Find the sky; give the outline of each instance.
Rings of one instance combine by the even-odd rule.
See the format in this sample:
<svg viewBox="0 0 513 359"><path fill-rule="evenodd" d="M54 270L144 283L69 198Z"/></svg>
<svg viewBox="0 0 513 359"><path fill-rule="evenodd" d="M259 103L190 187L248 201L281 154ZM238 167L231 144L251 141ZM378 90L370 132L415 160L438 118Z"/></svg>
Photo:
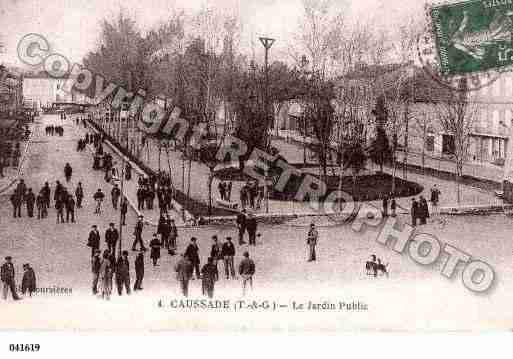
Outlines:
<svg viewBox="0 0 513 359"><path fill-rule="evenodd" d="M28 33L37 33L43 35L50 43L53 51L61 53L72 62L80 62L86 53L95 49L98 43L101 19L115 17L121 9L127 10L137 21L144 32L167 19L174 9L181 9L191 12L200 8L207 0L20 0L0 0L0 39L4 44L3 53L0 54L0 62L16 65L20 63L16 55L16 47L19 40ZM256 39L260 36L275 37L276 41L271 51L271 57L282 59L287 58L288 48L292 38L297 31L297 26L302 14L301 0L210 0L209 3L217 7L231 9L238 8L243 26L243 38L249 51L251 38ZM402 22L414 16L423 16L423 0L334 0L337 6L344 6L352 19L366 19L376 26L382 26L392 31ZM263 56L263 48L257 41L256 56Z"/></svg>

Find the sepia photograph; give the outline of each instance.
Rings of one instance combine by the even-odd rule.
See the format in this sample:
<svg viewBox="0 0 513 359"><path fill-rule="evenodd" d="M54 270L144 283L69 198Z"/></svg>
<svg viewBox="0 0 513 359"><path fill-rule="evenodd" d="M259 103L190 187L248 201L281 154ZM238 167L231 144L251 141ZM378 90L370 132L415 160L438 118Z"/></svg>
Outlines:
<svg viewBox="0 0 513 359"><path fill-rule="evenodd" d="M509 332L513 326L513 88L513 2L506 0L426 1L422 0L0 0L0 259L1 271L0 328L6 341L10 332L219 333L444 333ZM9 341L1 349L8 353L41 351L41 343Z"/></svg>

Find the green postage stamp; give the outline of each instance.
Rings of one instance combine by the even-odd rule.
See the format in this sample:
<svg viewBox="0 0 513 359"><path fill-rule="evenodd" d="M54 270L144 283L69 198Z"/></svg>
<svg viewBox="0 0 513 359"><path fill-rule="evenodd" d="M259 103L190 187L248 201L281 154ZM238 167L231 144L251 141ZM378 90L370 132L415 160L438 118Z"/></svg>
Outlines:
<svg viewBox="0 0 513 359"><path fill-rule="evenodd" d="M512 39L513 19L513 0L477 0L444 5L438 5L431 8L430 12L439 60L442 74L448 76L465 74L485 71L489 69L499 69L513 64L513 43Z"/></svg>

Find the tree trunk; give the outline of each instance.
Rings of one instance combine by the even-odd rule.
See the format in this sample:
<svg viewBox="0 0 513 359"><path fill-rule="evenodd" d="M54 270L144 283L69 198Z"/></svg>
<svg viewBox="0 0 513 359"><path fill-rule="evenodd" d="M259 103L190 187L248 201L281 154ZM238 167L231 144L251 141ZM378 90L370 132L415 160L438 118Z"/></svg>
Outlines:
<svg viewBox="0 0 513 359"><path fill-rule="evenodd" d="M212 215L212 191L213 173L213 168L209 168L210 170L209 179L208 179L209 203L209 211L208 209L209 217L213 216Z"/></svg>
<svg viewBox="0 0 513 359"><path fill-rule="evenodd" d="M161 152L162 148L160 143L159 141L158 152L158 170L160 173L161 169Z"/></svg>
<svg viewBox="0 0 513 359"><path fill-rule="evenodd" d="M357 186L357 176L355 171L354 170L352 174L353 190L353 198L356 202L357 196L357 192L356 194Z"/></svg>
<svg viewBox="0 0 513 359"><path fill-rule="evenodd" d="M457 160L457 176L456 180L457 184L457 200L458 206L461 202L460 183L462 175L462 162L461 164L459 160Z"/></svg>
<svg viewBox="0 0 513 359"><path fill-rule="evenodd" d="M341 163L340 168L338 188L338 191L341 192L342 192L342 185L343 167ZM342 212L342 199L341 198L339 204L339 208Z"/></svg>

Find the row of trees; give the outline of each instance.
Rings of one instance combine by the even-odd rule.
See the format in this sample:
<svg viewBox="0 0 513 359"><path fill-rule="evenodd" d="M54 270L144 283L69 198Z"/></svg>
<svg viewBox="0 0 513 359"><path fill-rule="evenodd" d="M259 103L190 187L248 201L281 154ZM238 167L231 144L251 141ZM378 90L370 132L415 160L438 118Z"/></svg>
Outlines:
<svg viewBox="0 0 513 359"><path fill-rule="evenodd" d="M399 141L408 146L411 93L385 91L377 86L366 92L340 89L339 83L360 63L379 65L390 61L391 54L403 64L413 59L419 24L413 21L400 28L393 42L387 31L370 27L371 22L353 22L346 8L339 8L336 1L328 0L302 0L304 12L297 35L290 43L289 54L294 61L292 66L276 61L268 67L269 87L266 92L266 69L244 54L240 47L242 28L238 15L207 6L192 15L176 11L167 22L144 34L139 29L136 22L122 11L115 20L104 20L98 48L84 57L84 65L133 92L142 88L148 97L170 98L169 109L179 106L183 116L194 124L204 123L209 144L199 157L209 167L211 174L209 189L217 163L209 154L214 153L230 130L248 144L249 153L255 147L269 150L274 108L265 108L269 104L281 104L292 99L299 100L304 107L303 118L305 128L309 128L317 143L314 147L323 175L326 179L334 142L338 144L335 153L342 169L353 168L354 180L368 157L381 167L390 160L396 168L395 154ZM365 134L372 124L375 129L375 139L368 147ZM223 124L216 120L216 114L221 107L224 111ZM332 105L336 97L338 106ZM189 150L183 146L184 154Z"/></svg>

